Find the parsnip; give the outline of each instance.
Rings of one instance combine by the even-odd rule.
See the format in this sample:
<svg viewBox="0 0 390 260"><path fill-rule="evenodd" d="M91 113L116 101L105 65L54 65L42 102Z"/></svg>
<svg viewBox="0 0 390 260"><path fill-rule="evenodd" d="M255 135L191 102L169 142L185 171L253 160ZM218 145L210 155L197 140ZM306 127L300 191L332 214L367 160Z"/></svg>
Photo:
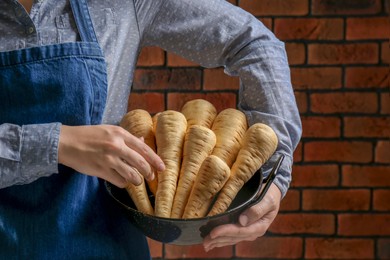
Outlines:
<svg viewBox="0 0 390 260"><path fill-rule="evenodd" d="M155 171L155 178L151 181L146 182L148 183L149 190L153 193L154 196L156 196L157 189L158 183L158 173L159 172ZM152 120L153 128L152 127L153 135L155 136L157 120L160 113L160 112L152 116ZM156 153L157 149L157 148L155 148L154 150Z"/></svg>
<svg viewBox="0 0 390 260"><path fill-rule="evenodd" d="M215 195L219 192L228 179L230 174L230 170L226 163L216 156L210 154L203 162L197 175L186 206L183 215L183 219L192 218L200 218L205 216Z"/></svg>
<svg viewBox="0 0 390 260"><path fill-rule="evenodd" d="M188 128L185 138L183 150L183 157L177 189L175 195L172 209L171 218L181 218L197 174L204 159L211 154L216 142L216 138L214 132L209 128L199 125L193 125Z"/></svg>
<svg viewBox="0 0 390 260"><path fill-rule="evenodd" d="M242 139L247 129L247 124L246 117L244 113L236 109L229 108L220 112L215 119L212 126L212 129L216 135L217 140L216 145L212 153L220 158L225 161L228 166L231 167L235 160L238 152L241 146Z"/></svg>
<svg viewBox="0 0 390 260"><path fill-rule="evenodd" d="M243 186L253 175L270 157L276 150L278 143L278 139L274 131L269 126L260 123L256 123L249 128L245 134L241 148L237 156L237 158L231 169L231 174L227 182L222 189L208 216L211 216L225 212L239 191Z"/></svg>
<svg viewBox="0 0 390 260"><path fill-rule="evenodd" d="M182 108L181 113L186 117L187 121L187 128L191 127L193 125L200 125L204 126L208 128L211 128L213 122L217 114L217 111L213 104L203 99L196 99L186 102Z"/></svg>
<svg viewBox="0 0 390 260"><path fill-rule="evenodd" d="M166 169L158 174L158 185L155 203L155 214L156 216L169 218L171 214L172 206L180 169L183 144L187 126L187 121L184 115L179 112L171 110L167 110L159 114L156 126L156 133L157 153L165 164Z"/></svg>
<svg viewBox="0 0 390 260"><path fill-rule="evenodd" d="M156 129L156 128L158 117L161 113L162 112L160 112L156 113L152 118L153 126L153 132L155 135Z"/></svg>
<svg viewBox="0 0 390 260"><path fill-rule="evenodd" d="M144 181L138 186L134 185L130 183L126 188L126 190L132 199L137 209L141 212L152 215L154 214L154 211L149 199ZM141 176L140 172L139 175Z"/></svg>
<svg viewBox="0 0 390 260"><path fill-rule="evenodd" d="M155 140L154 135L152 129L153 125L151 116L147 111L140 109L136 109L127 113L122 119L120 123L120 126L127 130L133 135L137 137L143 137L146 144L154 150L156 149L155 144ZM141 184L142 185L137 186L130 183L126 189L136 206L139 211L149 214L153 215L153 208L148 197L144 179ZM142 176L141 174L138 175Z"/></svg>

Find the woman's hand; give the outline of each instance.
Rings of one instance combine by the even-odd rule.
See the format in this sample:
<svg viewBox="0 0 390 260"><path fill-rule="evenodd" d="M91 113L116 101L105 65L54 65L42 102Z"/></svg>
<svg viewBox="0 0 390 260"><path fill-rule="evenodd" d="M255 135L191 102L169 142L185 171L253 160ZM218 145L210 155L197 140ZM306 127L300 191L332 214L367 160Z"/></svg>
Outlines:
<svg viewBox="0 0 390 260"><path fill-rule="evenodd" d="M58 162L85 174L102 178L121 188L126 187L129 182L138 185L142 182L141 174L148 180L154 179L154 169L161 171L165 168L164 163L155 152L140 139L130 134L129 132L118 126L106 125L84 126L66 126L64 124L61 128L58 153Z"/></svg>
<svg viewBox="0 0 390 260"><path fill-rule="evenodd" d="M220 247L237 244L242 241L252 241L259 237L263 236L275 218L279 210L281 198L281 193L278 187L273 182L262 200L257 204L242 213L239 218L239 223L235 224L228 224L219 226L213 229L210 233L204 240L203 245L206 251L208 251L216 247Z"/></svg>

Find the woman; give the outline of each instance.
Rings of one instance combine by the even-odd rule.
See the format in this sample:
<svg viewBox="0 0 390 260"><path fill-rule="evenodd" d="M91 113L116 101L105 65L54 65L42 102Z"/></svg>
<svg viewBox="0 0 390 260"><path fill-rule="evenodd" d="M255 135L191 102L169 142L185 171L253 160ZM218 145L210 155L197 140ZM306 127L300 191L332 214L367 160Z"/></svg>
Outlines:
<svg viewBox="0 0 390 260"><path fill-rule="evenodd" d="M227 74L239 76L241 81L239 107L247 115L248 123L263 122L273 127L279 138L279 146L270 164L281 154L286 156L275 180L263 201L243 213L238 224L218 226L204 241L205 250L254 239L264 234L278 212L280 201L287 191L291 176L292 154L300 138L301 126L289 77L289 69L283 44L255 18L246 12L222 0L164 0L116 0L112 1L86 0L30 0L24 1L8 0L0 2L0 163L0 256L11 258L48 259L84 259L88 258L121 259L150 259L145 237L131 225L109 199L104 189L103 179L123 188L127 182L140 183L139 171L146 179L154 179L153 171L165 169L161 159L140 140L116 126L126 111L128 97L138 53L142 47L156 45L185 57L206 67L224 66Z"/></svg>

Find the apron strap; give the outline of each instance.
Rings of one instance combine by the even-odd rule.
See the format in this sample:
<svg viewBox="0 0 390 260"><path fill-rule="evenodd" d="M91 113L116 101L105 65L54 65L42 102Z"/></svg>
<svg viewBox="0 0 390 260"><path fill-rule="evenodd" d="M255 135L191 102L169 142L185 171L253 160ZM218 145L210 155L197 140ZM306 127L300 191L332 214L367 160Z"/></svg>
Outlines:
<svg viewBox="0 0 390 260"><path fill-rule="evenodd" d="M75 21L82 41L87 42L98 42L93 25L92 19L91 18L86 0L70 0L72 10Z"/></svg>

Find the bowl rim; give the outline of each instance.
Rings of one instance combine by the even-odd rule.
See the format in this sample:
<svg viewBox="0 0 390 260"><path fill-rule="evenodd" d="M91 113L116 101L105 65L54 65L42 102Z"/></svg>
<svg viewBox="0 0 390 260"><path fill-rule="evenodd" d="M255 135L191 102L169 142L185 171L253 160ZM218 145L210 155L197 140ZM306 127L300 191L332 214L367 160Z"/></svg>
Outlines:
<svg viewBox="0 0 390 260"><path fill-rule="evenodd" d="M276 174L279 169L284 158L282 154L274 164L272 169L268 176L264 179L262 168L258 169L252 176L248 181L253 178L256 174L260 174L260 181L256 190L251 197L244 202L231 209L229 209L222 213L215 215L211 216L207 216L200 218L185 218L187 219L179 218L171 218L161 217L144 213L126 204L125 204L112 194L111 190L114 185L106 181L104 182L105 184L106 190L112 198L128 210L132 211L136 214L140 214L146 217L161 221L167 221L176 223L185 222L190 222L199 221L199 222L212 220L236 213L236 212L247 208L261 201L265 195L276 176Z"/></svg>
<svg viewBox="0 0 390 260"><path fill-rule="evenodd" d="M222 213L211 216L207 216L199 218L170 218L157 216L142 212L124 203L112 194L111 190L114 185L105 180L105 186L110 196L123 206L128 210L133 211L137 214L140 214L147 217L162 221L166 221L178 223L183 222L187 222L191 221L192 222L197 221L201 222L203 221L207 221L220 218L221 217L232 214L242 209L252 202L262 189L264 182L263 171L259 168L251 178L256 174L260 174L260 180L255 192L244 202L240 204L233 208L229 209Z"/></svg>

